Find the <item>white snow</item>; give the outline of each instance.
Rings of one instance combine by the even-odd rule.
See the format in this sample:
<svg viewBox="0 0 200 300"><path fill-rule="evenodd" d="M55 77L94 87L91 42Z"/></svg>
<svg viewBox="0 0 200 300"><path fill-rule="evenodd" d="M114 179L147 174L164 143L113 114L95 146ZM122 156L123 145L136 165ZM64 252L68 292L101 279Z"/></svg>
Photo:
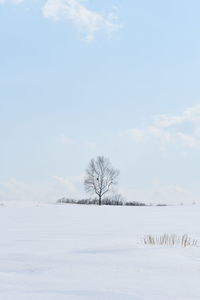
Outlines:
<svg viewBox="0 0 200 300"><path fill-rule="evenodd" d="M182 234L187 233L194 238L200 240L200 206L160 207L107 207L68 205L42 205L0 206L0 300L11 300L200 300L200 248L163 247L143 246L142 239L145 234L156 234L171 233Z"/></svg>

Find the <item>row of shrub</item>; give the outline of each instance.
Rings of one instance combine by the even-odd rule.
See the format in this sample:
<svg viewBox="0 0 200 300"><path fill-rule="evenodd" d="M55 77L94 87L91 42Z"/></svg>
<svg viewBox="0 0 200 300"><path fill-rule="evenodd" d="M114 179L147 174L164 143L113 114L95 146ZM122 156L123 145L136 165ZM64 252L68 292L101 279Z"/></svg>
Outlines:
<svg viewBox="0 0 200 300"><path fill-rule="evenodd" d="M146 206L146 204L144 203L133 201L131 201L127 202L122 199L121 200L119 196L117 200L117 198L104 198L102 201L102 205L106 205L123 206ZM90 205L98 205L98 199L82 199L78 200L70 198L62 198L57 201L58 204L73 204Z"/></svg>

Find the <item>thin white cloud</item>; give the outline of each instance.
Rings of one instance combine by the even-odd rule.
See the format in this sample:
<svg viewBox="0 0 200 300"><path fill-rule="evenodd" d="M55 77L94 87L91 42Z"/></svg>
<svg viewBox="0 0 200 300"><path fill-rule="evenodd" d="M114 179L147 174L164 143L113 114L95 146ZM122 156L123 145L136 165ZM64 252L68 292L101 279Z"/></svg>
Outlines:
<svg viewBox="0 0 200 300"><path fill-rule="evenodd" d="M53 177L52 179L46 182L38 183L25 182L14 178L9 179L0 181L0 206L2 202L5 206L7 204L16 202L17 203L27 203L31 202L38 203L43 203L47 202L56 203L57 200L63 197L76 198L81 198L84 196L83 181L83 175L79 175L81 176L67 177L65 178L57 176Z"/></svg>
<svg viewBox="0 0 200 300"><path fill-rule="evenodd" d="M11 1L15 4L20 4L26 0L13 0Z"/></svg>
<svg viewBox="0 0 200 300"><path fill-rule="evenodd" d="M140 129L136 128L130 129L127 132L134 140L140 143L143 143L155 141L159 142L161 145L174 144L180 144L192 148L200 148L200 105L195 106L187 109L181 114L176 116L160 115L153 117L153 123L148 126L148 127L144 129Z"/></svg>
<svg viewBox="0 0 200 300"><path fill-rule="evenodd" d="M61 136L59 138L59 142L63 144L64 145L79 147L81 147L86 148L86 149L95 151L97 148L97 144L95 142L87 140L80 140L72 138L63 134L61 134Z"/></svg>
<svg viewBox="0 0 200 300"><path fill-rule="evenodd" d="M118 30L121 26L115 22L116 16L112 13L105 15L101 13L96 12L89 9L79 0L48 0L45 4L43 8L43 16L51 19L55 21L66 20L71 22L76 25L79 30L86 33L86 38L89 42L94 39L94 34L99 31L104 31L108 33Z"/></svg>
<svg viewBox="0 0 200 300"><path fill-rule="evenodd" d="M120 191L127 201L136 201L148 204L162 204L173 205L188 204L199 203L199 199L194 193L187 189L181 186L175 185L164 185L157 183L153 185L149 188L138 189L128 188L121 188Z"/></svg>
<svg viewBox="0 0 200 300"><path fill-rule="evenodd" d="M84 174L80 175L67 177L55 176L49 182L37 183L23 182L13 178L8 180L0 181L0 204L8 205L16 203L16 205L22 204L41 203L56 203L57 200L63 197L79 199L89 197L84 192L83 186ZM179 204L181 203L186 204L199 203L199 198L191 191L183 187L175 185L163 185L156 181L150 188L137 189L121 187L120 191L127 201L136 201L143 202L148 204L152 203L153 204Z"/></svg>
<svg viewBox="0 0 200 300"><path fill-rule="evenodd" d="M17 201L25 202L36 201L40 198L41 200L43 196L43 189L38 185L36 186L30 183L26 183L22 181L20 181L15 178L11 178L7 180L5 180L0 182L0 201L4 203L6 203L10 201L15 202L19 202Z"/></svg>
<svg viewBox="0 0 200 300"><path fill-rule="evenodd" d="M18 4L20 4L26 0L9 0L11 1L4 0L0 0L0 5L2 5L6 2L10 2L17 5Z"/></svg>
<svg viewBox="0 0 200 300"><path fill-rule="evenodd" d="M69 145L74 143L74 139L73 139L70 137L64 136L66 135L61 135L60 140L61 143Z"/></svg>
<svg viewBox="0 0 200 300"><path fill-rule="evenodd" d="M83 32L87 41L93 40L95 33L100 32L98 31L104 32L109 34L121 28L121 24L117 24L117 18L114 12L111 12L106 14L94 11L86 7L83 0L47 0L44 4L42 8L42 15L46 18L48 18L54 21L67 21L73 23L77 27L79 31ZM6 2L10 2L14 4L20 4L26 0L0 0L0 5L2 5Z"/></svg>
<svg viewBox="0 0 200 300"><path fill-rule="evenodd" d="M160 115L155 117L154 120L155 120L155 124L160 127L165 128L175 125L179 124L188 123L196 124L200 124L200 104L196 105L196 106L188 108L180 115L176 116Z"/></svg>
<svg viewBox="0 0 200 300"><path fill-rule="evenodd" d="M56 180L58 188L62 187L62 190L65 189L65 193L62 195L70 198L81 198L83 197L83 193L81 193L79 186L82 185L83 185L84 175L81 175L77 176L73 176L64 178L60 176L54 176L55 181Z"/></svg>

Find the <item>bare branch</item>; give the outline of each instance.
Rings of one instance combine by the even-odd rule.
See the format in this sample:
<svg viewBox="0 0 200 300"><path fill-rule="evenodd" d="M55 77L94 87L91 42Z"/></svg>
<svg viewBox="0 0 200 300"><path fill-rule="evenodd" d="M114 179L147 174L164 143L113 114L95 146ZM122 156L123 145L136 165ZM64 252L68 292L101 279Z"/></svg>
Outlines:
<svg viewBox="0 0 200 300"><path fill-rule="evenodd" d="M99 203L101 206L101 201L103 196L107 193L111 191L112 187L116 185L117 183L117 179L119 175L119 171L113 168L109 160L103 156L99 156L95 159L92 159L89 163L88 167L86 171L86 177L84 181L84 184L86 192L92 193L98 195L99 199Z"/></svg>

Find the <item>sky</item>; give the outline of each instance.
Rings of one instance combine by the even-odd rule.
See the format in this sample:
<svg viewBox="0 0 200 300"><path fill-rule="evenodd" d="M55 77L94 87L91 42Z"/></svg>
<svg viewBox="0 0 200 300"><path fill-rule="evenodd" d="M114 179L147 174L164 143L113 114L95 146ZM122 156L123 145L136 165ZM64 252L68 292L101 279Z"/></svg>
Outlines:
<svg viewBox="0 0 200 300"><path fill-rule="evenodd" d="M200 160L200 87L199 83L200 69L200 20L199 16L200 4L199 0L170 0L166 1L154 0L129 1L119 0L46 0L42 1L20 0L0 0L0 136L1 140L0 155L0 201L46 201L53 202L62 197L86 197L83 186L83 180L86 168L90 159L100 154L108 157L114 167L120 170L118 191L131 201L143 201L149 203L168 203L172 204L200 202L199 168Z"/></svg>

